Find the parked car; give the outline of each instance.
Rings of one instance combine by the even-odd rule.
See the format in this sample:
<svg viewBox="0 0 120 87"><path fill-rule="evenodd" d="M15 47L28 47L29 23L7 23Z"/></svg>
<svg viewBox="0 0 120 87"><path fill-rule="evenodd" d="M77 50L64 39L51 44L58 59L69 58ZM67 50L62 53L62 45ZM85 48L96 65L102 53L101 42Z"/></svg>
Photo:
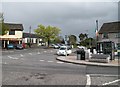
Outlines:
<svg viewBox="0 0 120 87"><path fill-rule="evenodd" d="M7 49L14 49L14 45L12 44L8 44L7 47Z"/></svg>
<svg viewBox="0 0 120 87"><path fill-rule="evenodd" d="M114 52L115 56L120 56L120 47L116 48Z"/></svg>
<svg viewBox="0 0 120 87"><path fill-rule="evenodd" d="M58 45L54 44L50 45L51 49L52 48L58 49L60 47Z"/></svg>
<svg viewBox="0 0 120 87"><path fill-rule="evenodd" d="M61 46L57 52L57 55L65 55L63 56L67 55L70 55L72 52L73 51L69 48L65 46Z"/></svg>
<svg viewBox="0 0 120 87"><path fill-rule="evenodd" d="M17 44L15 48L18 49L23 49L23 45L21 44Z"/></svg>

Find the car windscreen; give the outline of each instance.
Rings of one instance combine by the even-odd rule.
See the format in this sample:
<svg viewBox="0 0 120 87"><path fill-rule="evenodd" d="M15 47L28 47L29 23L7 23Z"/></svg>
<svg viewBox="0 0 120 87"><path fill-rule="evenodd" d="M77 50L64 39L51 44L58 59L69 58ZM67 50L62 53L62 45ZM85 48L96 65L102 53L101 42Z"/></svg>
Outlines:
<svg viewBox="0 0 120 87"><path fill-rule="evenodd" d="M60 50L65 50L67 48L60 48Z"/></svg>
<svg viewBox="0 0 120 87"><path fill-rule="evenodd" d="M13 44L8 44L8 46L13 46Z"/></svg>

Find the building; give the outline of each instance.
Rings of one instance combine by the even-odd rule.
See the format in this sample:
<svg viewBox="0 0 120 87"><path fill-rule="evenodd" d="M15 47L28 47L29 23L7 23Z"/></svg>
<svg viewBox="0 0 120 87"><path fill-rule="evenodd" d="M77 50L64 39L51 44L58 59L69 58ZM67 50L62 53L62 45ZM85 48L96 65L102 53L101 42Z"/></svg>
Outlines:
<svg viewBox="0 0 120 87"><path fill-rule="evenodd" d="M8 34L2 35L0 37L1 42L2 40L2 47L5 48L7 47L7 44L21 44L22 42L23 33L23 29L24 29L22 24L6 23L5 24L9 29L7 33Z"/></svg>
<svg viewBox="0 0 120 87"><path fill-rule="evenodd" d="M102 42L103 41L111 41L115 43L115 47L116 47L120 46L120 21L116 22L114 22L104 23L100 29L99 32L98 41Z"/></svg>
<svg viewBox="0 0 120 87"><path fill-rule="evenodd" d="M30 33L32 34L28 33L23 33L23 38L22 42L26 44L31 43L33 45L35 45L36 43L37 46L42 45L44 45L43 39L35 34Z"/></svg>

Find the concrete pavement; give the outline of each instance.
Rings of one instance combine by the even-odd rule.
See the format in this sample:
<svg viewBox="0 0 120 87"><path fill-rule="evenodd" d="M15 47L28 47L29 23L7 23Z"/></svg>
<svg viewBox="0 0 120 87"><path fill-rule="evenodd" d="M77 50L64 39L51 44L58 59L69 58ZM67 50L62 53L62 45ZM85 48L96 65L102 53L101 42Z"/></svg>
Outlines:
<svg viewBox="0 0 120 87"><path fill-rule="evenodd" d="M77 64L82 65L86 65L99 66L105 66L112 67L116 67L120 66L119 64L119 60L117 59L113 60L108 63L100 63L94 62L90 62L87 60L77 60L77 57L75 56L66 56L68 57L64 56L58 56L56 59L60 61L66 62L69 63Z"/></svg>

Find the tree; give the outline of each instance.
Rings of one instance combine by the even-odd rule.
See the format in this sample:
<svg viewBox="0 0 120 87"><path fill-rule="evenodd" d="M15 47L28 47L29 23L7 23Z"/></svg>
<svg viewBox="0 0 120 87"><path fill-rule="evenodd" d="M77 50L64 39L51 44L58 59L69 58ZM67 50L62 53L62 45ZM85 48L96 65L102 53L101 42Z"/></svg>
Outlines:
<svg viewBox="0 0 120 87"><path fill-rule="evenodd" d="M2 13L0 13L0 35L5 35L9 29L7 25L5 25L4 21L4 17Z"/></svg>
<svg viewBox="0 0 120 87"><path fill-rule="evenodd" d="M88 39L88 35L86 34L80 33L82 34L79 34L80 41L82 41L86 39L87 37Z"/></svg>
<svg viewBox="0 0 120 87"><path fill-rule="evenodd" d="M69 43L72 45L76 45L76 43L77 39L75 35L70 35L69 38Z"/></svg>
<svg viewBox="0 0 120 87"><path fill-rule="evenodd" d="M54 43L59 43L64 44L64 38L61 36L59 36L54 39Z"/></svg>
<svg viewBox="0 0 120 87"><path fill-rule="evenodd" d="M86 39L80 42L80 45L88 47L88 48L95 47L95 39L94 39L90 37L91 38L86 38Z"/></svg>
<svg viewBox="0 0 120 87"><path fill-rule="evenodd" d="M48 48L51 40L52 39L56 39L54 38L58 37L59 33L60 33L60 29L56 27L50 26L45 26L41 24L40 26L39 24L37 30L36 28L34 32L39 36L43 38L47 41L48 45Z"/></svg>

